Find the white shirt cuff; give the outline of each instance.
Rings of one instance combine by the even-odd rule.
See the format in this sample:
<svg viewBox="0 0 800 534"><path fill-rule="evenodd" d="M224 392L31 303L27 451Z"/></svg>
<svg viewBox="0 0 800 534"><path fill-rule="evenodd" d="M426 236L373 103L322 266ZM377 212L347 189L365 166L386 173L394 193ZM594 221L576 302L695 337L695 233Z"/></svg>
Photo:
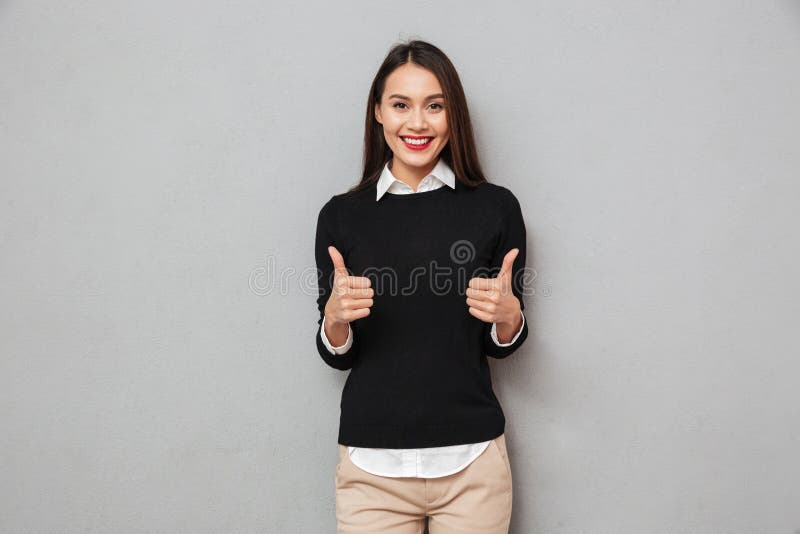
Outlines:
<svg viewBox="0 0 800 534"><path fill-rule="evenodd" d="M492 323L491 332L491 336L495 344L501 347L511 346L517 340L519 336L522 331L525 324L525 318L524 314L521 309L522 322L518 331L509 343L500 343L498 340L496 330L497 326L496 323Z"/></svg>

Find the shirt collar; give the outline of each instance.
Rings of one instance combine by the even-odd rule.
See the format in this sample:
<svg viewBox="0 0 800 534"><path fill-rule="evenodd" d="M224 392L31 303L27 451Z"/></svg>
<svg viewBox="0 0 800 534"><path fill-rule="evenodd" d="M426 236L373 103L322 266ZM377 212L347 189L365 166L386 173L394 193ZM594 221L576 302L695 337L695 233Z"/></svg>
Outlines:
<svg viewBox="0 0 800 534"><path fill-rule="evenodd" d="M455 190L455 175L449 166L444 162L442 158L439 158L436 164L430 173L425 178L432 175L451 188ZM396 179L389 168L389 161L384 166L376 185L376 201L380 200L394 182L402 182Z"/></svg>

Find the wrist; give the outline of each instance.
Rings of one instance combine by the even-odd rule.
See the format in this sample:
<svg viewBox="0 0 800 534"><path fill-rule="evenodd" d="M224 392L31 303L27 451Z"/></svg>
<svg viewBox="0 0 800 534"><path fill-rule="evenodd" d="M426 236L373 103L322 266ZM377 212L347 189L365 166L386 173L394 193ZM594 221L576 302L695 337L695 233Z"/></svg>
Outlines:
<svg viewBox="0 0 800 534"><path fill-rule="evenodd" d="M516 321L506 322L500 322L496 323L498 332L502 331L507 332L517 332L520 328L522 324L521 316Z"/></svg>
<svg viewBox="0 0 800 534"><path fill-rule="evenodd" d="M332 320L329 323L329 317L325 315L324 328L323 330L325 337L332 345L338 347L344 345L348 339L350 327L349 328L349 323Z"/></svg>
<svg viewBox="0 0 800 534"><path fill-rule="evenodd" d="M522 321L522 314L521 309L519 306L514 313L506 320L497 322L498 327L503 326L504 328L511 329L515 331L521 327Z"/></svg>
<svg viewBox="0 0 800 534"><path fill-rule="evenodd" d="M521 310L518 310L514 319L507 321L496 322L496 334L500 343L508 343L520 330L522 326L522 317Z"/></svg>
<svg viewBox="0 0 800 534"><path fill-rule="evenodd" d="M337 326L343 324L348 324L348 323L344 321L340 321L336 319L332 316L327 314L325 314L324 318L326 326L336 327Z"/></svg>

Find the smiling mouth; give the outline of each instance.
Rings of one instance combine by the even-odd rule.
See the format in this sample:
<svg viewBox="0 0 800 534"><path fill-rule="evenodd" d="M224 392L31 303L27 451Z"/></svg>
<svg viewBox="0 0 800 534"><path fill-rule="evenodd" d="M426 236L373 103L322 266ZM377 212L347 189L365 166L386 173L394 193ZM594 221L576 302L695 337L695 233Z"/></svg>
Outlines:
<svg viewBox="0 0 800 534"><path fill-rule="evenodd" d="M428 146L434 138L431 136L400 136L401 139L407 147L418 150Z"/></svg>

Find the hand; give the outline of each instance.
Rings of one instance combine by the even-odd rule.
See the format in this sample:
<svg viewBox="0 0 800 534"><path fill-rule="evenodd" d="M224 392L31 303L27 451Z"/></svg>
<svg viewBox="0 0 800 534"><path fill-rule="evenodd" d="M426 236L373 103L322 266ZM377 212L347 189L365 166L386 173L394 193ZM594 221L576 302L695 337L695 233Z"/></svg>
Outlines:
<svg viewBox="0 0 800 534"><path fill-rule="evenodd" d="M334 276L331 293L326 304L324 312L325 316L326 336L328 335L327 326L336 329L353 321L369 315L370 308L373 304L373 292L370 279L366 277L349 276L342 255L334 246L329 246L328 251L334 265ZM344 333L347 334L347 328L344 328Z"/></svg>
<svg viewBox="0 0 800 534"><path fill-rule="evenodd" d="M470 279L466 293L466 301L469 306L469 313L481 320L488 323L498 323L498 335L502 329L505 332L516 332L521 325L521 304L518 298L512 293L512 269L513 263L519 252L519 248L513 248L504 257L501 269L496 278L487 278L475 277Z"/></svg>

